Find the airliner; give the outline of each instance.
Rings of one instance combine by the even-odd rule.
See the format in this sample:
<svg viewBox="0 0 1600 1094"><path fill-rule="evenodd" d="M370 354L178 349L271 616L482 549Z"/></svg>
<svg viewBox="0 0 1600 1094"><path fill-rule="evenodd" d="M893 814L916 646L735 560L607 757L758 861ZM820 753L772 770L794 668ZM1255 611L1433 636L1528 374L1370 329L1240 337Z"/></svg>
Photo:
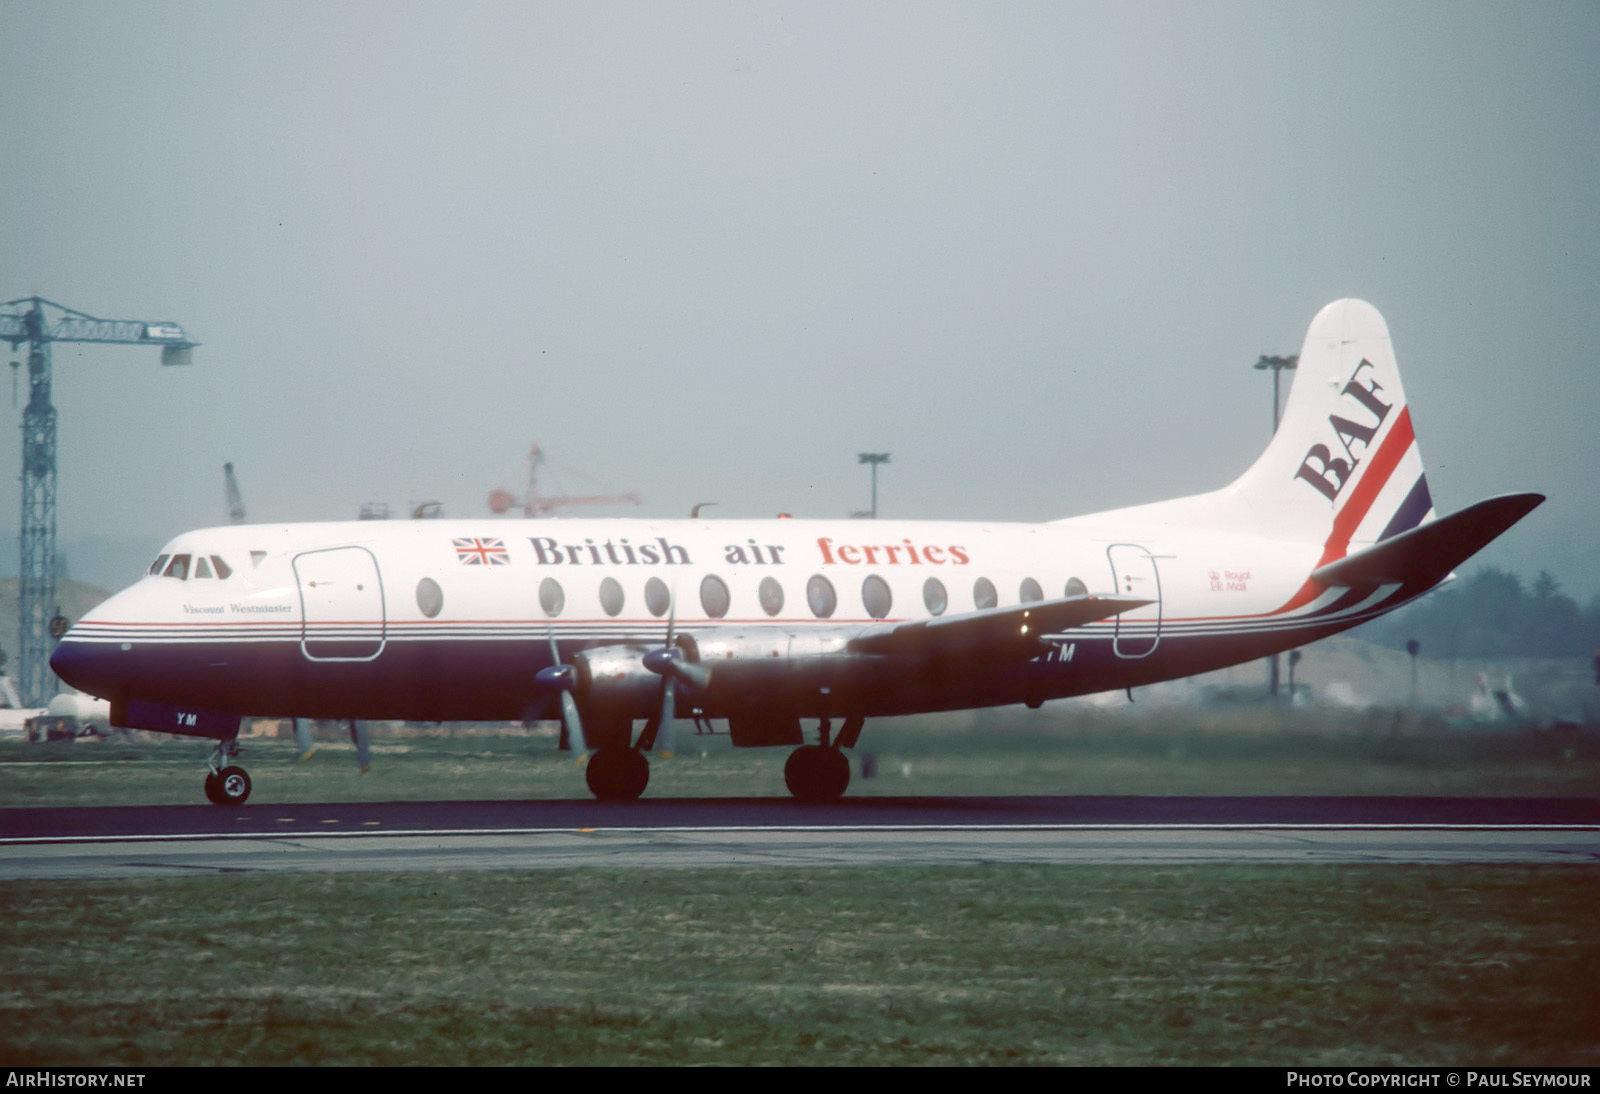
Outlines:
<svg viewBox="0 0 1600 1094"><path fill-rule="evenodd" d="M1193 675L1303 645L1378 617L1425 593L1544 500L1540 494L1501 495L1437 518L1384 318L1368 303L1346 299L1325 307L1310 324L1281 423L1262 455L1233 484L1209 493L1043 523L822 520L447 520L230 526L187 532L168 543L143 578L87 614L61 640L50 663L63 681L110 702L115 725L214 740L204 790L217 805L243 804L252 781L236 760L241 718L561 721L563 739L584 756L587 786L599 799L635 799L647 789L650 752L667 745L678 719L725 720L734 746L790 748L785 784L801 801L834 801L848 789L853 750L868 718L1052 700Z"/></svg>

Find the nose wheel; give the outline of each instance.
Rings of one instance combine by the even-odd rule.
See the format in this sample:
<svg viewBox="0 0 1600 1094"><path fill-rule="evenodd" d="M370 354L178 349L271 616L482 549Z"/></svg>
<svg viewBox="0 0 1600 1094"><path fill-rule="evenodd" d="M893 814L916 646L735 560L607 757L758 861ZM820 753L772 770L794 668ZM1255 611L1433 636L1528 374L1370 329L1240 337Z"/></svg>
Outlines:
<svg viewBox="0 0 1600 1094"><path fill-rule="evenodd" d="M207 775L204 786L206 796L213 804L221 806L240 806L249 798L252 786L249 775L242 767L228 766Z"/></svg>
<svg viewBox="0 0 1600 1094"><path fill-rule="evenodd" d="M217 806L239 806L245 803L251 793L252 785L249 775L242 767L228 764L228 760L238 755L239 747L235 739L219 740L207 763L209 770L204 783L204 791L208 800Z"/></svg>

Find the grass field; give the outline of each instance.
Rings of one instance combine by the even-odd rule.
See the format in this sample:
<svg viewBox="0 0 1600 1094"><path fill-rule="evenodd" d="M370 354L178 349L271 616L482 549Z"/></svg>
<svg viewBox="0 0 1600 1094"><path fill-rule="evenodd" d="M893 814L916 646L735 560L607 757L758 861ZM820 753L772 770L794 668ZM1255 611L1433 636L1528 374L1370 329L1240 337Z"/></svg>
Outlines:
<svg viewBox="0 0 1600 1094"><path fill-rule="evenodd" d="M846 871L740 870L209 877L131 882L13 882L0 889L7 931L0 945L0 1059L9 1064L995 1064L1542 1065L1600 1063L1600 940L1593 928L1600 873L1589 868L1006 867Z"/></svg>
<svg viewBox="0 0 1600 1094"><path fill-rule="evenodd" d="M97 882L13 882L0 885L0 1064L1137 1064L1600 1065L1600 870L1590 867L1013 867L846 870L568 871L205 877ZM1386 714L1340 720L1196 714L1053 719L1008 712L873 724L857 755L872 753L877 777L855 779L852 794L1400 794L1600 796L1600 749L1587 733L1460 734ZM374 771L358 775L349 749L326 744L304 765L285 741L247 745L257 802L568 797L583 795L582 773L539 732L460 732L454 737L380 736ZM0 804L200 803L202 742L0 743ZM680 740L676 758L654 762L652 796L781 796L784 750L735 750L718 737Z"/></svg>
<svg viewBox="0 0 1600 1094"><path fill-rule="evenodd" d="M1205 795L1330 794L1409 794L1483 796L1600 796L1600 738L1591 732L1450 732L1439 724L1382 711L1365 714L1194 712L1139 715L1009 709L958 716L888 719L871 723L856 752L851 795L1130 794ZM555 751L553 733L502 728L427 735L377 734L373 770L359 774L348 741L325 741L309 761L297 765L291 742L247 740L241 762L253 775L255 802L568 798L588 793L572 756ZM142 741L0 743L0 805L199 804L207 743L152 736ZM673 759L653 759L650 797L785 796L782 774L787 749L733 749L726 737L683 733ZM862 759L871 755L876 777L862 777Z"/></svg>

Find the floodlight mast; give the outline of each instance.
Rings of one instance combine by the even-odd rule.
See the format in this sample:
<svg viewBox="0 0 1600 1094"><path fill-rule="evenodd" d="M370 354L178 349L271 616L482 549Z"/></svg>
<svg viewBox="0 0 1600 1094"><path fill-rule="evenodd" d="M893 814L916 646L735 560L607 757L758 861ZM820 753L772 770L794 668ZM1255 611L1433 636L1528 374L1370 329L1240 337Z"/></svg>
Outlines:
<svg viewBox="0 0 1600 1094"><path fill-rule="evenodd" d="M1298 354L1293 355L1261 355L1258 362L1252 367L1257 370L1271 370L1273 377L1273 433L1275 437L1280 421L1280 379L1282 371L1298 369ZM1280 672L1278 654L1274 653L1268 656L1269 672L1269 694L1275 702L1279 695ZM1291 676L1290 701L1293 702L1292 665L1291 661Z"/></svg>
<svg viewBox="0 0 1600 1094"><path fill-rule="evenodd" d="M858 464L870 464L872 481L870 519L877 519L877 473L879 465L889 462L891 453L860 453L858 457Z"/></svg>
<svg viewBox="0 0 1600 1094"><path fill-rule="evenodd" d="M1296 370L1298 362L1298 354L1279 356L1262 355L1253 367L1257 370L1271 369L1274 383L1273 392L1273 432L1275 436L1279 424L1280 412L1280 375L1283 370Z"/></svg>
<svg viewBox="0 0 1600 1094"><path fill-rule="evenodd" d="M60 615L56 602L56 412L51 400L52 376L50 342L160 345L163 365L189 364L195 344L177 323L101 319L35 296L0 303L0 338L15 350L27 343L30 393L23 417L21 560L19 599L19 668L16 685L25 706L42 706L54 693L57 686L49 665L54 620Z"/></svg>

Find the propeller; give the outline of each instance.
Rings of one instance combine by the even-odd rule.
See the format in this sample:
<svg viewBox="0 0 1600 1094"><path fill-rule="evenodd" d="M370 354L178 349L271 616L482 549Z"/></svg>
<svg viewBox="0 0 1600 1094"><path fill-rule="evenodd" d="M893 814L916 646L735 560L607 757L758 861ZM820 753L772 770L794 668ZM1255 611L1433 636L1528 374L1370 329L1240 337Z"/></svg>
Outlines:
<svg viewBox="0 0 1600 1094"><path fill-rule="evenodd" d="M358 766L364 774L372 768L369 728L366 721L351 719L349 723L350 736L355 747ZM311 720L296 717L292 719L294 737L296 744L296 764L308 760L316 750Z"/></svg>
<svg viewBox="0 0 1600 1094"><path fill-rule="evenodd" d="M535 678L536 685L543 688L558 690L561 702L562 720L572 744L579 753L579 764L588 758L587 744L577 704L572 694L578 682L577 670L572 666L561 662L558 648L552 627L549 632L549 642L552 660L551 665L539 671Z"/></svg>
<svg viewBox="0 0 1600 1094"><path fill-rule="evenodd" d="M309 720L296 717L292 719L294 737L296 744L296 763L304 762L310 758L316 749Z"/></svg>
<svg viewBox="0 0 1600 1094"><path fill-rule="evenodd" d="M697 663L688 661L683 651L674 644L676 598L674 594L670 602L667 634L664 646L649 652L642 659L643 667L663 677L661 709L655 725L653 742L645 742L646 747L653 746L659 755L668 756L672 754L675 722L675 697L677 681L681 680L693 687L705 688L709 681L709 670Z"/></svg>
<svg viewBox="0 0 1600 1094"><path fill-rule="evenodd" d="M352 719L349 722L349 730L352 741L355 747L358 765L362 773L370 772L372 765L370 742L368 723L364 720Z"/></svg>

